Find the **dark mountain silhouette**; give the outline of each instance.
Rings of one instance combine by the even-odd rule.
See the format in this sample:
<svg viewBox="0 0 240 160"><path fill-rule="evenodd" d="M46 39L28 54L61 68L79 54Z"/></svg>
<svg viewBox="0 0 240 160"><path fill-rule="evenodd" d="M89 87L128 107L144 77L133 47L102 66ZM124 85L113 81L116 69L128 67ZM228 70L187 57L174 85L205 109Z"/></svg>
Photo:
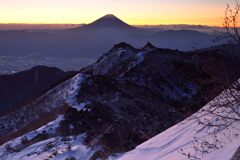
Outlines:
<svg viewBox="0 0 240 160"><path fill-rule="evenodd" d="M74 75L75 72L64 72L58 68L41 66L37 66L33 68L25 71L14 74L8 75L1 75L0 78L0 102L1 106L0 107L0 115L5 114L9 112L14 110L18 110L23 105L35 100L35 99L60 83Z"/></svg>
<svg viewBox="0 0 240 160"><path fill-rule="evenodd" d="M118 18L114 15L112 14L108 14L104 16L91 23L86 25L82 27L79 28L117 28L121 29L130 28L134 28Z"/></svg>
<svg viewBox="0 0 240 160"><path fill-rule="evenodd" d="M17 150L19 154L27 147L51 138L53 141L47 148L41 143L35 146L45 149L37 149L35 153L30 150L26 156L37 156L45 152L51 153L52 157L58 156L58 152L55 153L56 146L60 144L65 148L72 143L71 139L78 139L78 136L84 134L84 141L81 143L92 149L91 160L100 158L105 159L109 156L118 153L122 153L132 149L142 142L163 131L187 117L199 109L222 91L226 87L238 78L240 74L240 69L239 59L228 56L220 50L211 50L188 52L183 52L175 50L158 48L149 43L139 50L126 43L121 43L116 45L94 63L84 68L75 76L59 85L34 101L7 115L0 117L0 144L33 130L28 139L22 137L22 143L16 146L12 150ZM40 131L36 129L56 119L60 113L63 116L54 127L44 127ZM64 152L72 152L72 150L64 150ZM230 81L225 81L227 76Z"/></svg>
<svg viewBox="0 0 240 160"><path fill-rule="evenodd" d="M164 46L164 48L178 49L182 47L191 48L192 50L200 48L205 48L209 46L214 39L214 36L209 34L203 33L198 31L190 30L169 30L165 31L160 31L151 35L151 42L159 46ZM214 44L217 45L217 44L218 43Z"/></svg>

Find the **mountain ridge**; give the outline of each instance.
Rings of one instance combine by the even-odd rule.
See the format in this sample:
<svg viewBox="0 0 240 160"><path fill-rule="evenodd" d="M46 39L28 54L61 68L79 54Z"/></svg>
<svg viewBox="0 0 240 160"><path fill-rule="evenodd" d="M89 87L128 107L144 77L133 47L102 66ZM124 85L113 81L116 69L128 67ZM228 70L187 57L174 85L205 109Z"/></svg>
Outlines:
<svg viewBox="0 0 240 160"><path fill-rule="evenodd" d="M12 155L7 146L20 150L19 153L26 157L34 158L38 155L48 158L50 156L62 156L70 152L77 152L71 144L76 144L75 140L84 135L85 138L76 146L78 148L80 144L89 147L91 152L86 159L96 159L100 158L105 159L114 154L128 151L157 134L172 126L195 112L208 102L232 82L224 81L225 75L222 68L229 69L228 75L231 76L230 80L236 79L239 74L239 61L235 59L231 59L227 57L215 50L198 52L187 53L175 50L157 48L149 43L143 48L137 49L126 43L121 43L116 45L94 63L84 68L75 77L68 80L53 89L33 103L29 104L22 110L0 118L0 139L3 144L1 147L5 156L10 159ZM31 123L39 118L60 110L48 121L44 121L41 125L34 129ZM59 116L63 117L52 129L40 130L34 130L43 125L51 121L54 122ZM27 136L27 141L21 142L22 136L18 141L17 145L7 141L22 135ZM27 149L27 154L25 149L39 143L39 149L36 153ZM54 147L60 147L61 153L55 151ZM13 130L15 135L8 139L6 135L11 135ZM65 150L66 144L70 145L70 150ZM24 132L19 133L18 131L24 129L21 127L26 127ZM26 111L32 115L24 114ZM50 146L45 149L45 145ZM49 151L46 155L45 150Z"/></svg>

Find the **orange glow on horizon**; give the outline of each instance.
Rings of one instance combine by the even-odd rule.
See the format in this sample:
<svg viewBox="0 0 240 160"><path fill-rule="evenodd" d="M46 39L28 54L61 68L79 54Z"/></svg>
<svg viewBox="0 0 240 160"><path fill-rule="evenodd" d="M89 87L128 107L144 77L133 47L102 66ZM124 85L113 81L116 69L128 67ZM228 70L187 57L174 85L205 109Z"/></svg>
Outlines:
<svg viewBox="0 0 240 160"><path fill-rule="evenodd" d="M0 23L16 23L39 24L81 24L83 23L88 24L106 14L112 13L127 23L133 25L150 25L173 24L205 25L214 26L221 26L224 15L224 11L226 6L225 2L219 2L219 0L181 0L181 2L178 0L133 0L129 1L125 0L118 1L106 0L98 1L100 0L91 0L87 1L79 0L41 0L43 1L35 0L25 0L24 2L17 0L0 0Z"/></svg>
<svg viewBox="0 0 240 160"><path fill-rule="evenodd" d="M118 17L116 14L116 16L125 22L131 25L170 25L179 24L194 25L198 25L217 26L222 26L222 18L218 17L214 18L201 18L197 19L193 18L179 18L173 19L175 18L169 19L161 19L157 20L145 19L132 19ZM96 19L86 20L77 20L73 21L69 20L57 21L52 20L46 21L48 20L43 21L35 20L23 20L5 21L0 21L0 24L88 24L96 20L102 16L105 16L103 15L100 16L95 18Z"/></svg>

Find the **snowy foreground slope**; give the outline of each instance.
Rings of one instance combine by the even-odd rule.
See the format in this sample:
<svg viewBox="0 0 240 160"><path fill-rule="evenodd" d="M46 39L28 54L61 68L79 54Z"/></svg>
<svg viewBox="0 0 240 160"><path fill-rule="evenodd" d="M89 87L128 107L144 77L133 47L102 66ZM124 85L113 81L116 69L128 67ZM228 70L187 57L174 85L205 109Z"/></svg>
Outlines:
<svg viewBox="0 0 240 160"><path fill-rule="evenodd" d="M210 102L204 107L199 111L190 117L186 119L180 123L172 127L149 140L138 146L133 150L122 155L116 160L182 160L186 159L217 160L231 160L234 154L240 146L240 120L239 122L240 105L239 100L240 96L240 92L235 90L233 94L230 90L227 90ZM216 127L214 125L220 125ZM229 118L222 118L227 117Z"/></svg>

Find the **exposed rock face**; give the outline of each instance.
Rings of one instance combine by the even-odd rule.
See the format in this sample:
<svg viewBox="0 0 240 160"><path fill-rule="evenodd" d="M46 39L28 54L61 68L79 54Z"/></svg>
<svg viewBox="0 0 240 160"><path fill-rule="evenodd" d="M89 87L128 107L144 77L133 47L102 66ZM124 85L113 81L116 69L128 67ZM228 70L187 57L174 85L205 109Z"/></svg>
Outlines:
<svg viewBox="0 0 240 160"><path fill-rule="evenodd" d="M176 50L162 49L157 48L150 44L140 49L136 49L125 43L121 43L116 45L107 53L100 58L97 62L82 69L81 74L76 76L80 83L75 83L74 79L70 79L33 103L24 107L35 108L44 106L49 109L40 114L45 115L65 106L61 113L65 116L60 122L55 134L50 136L76 136L84 133L86 136L84 143L95 151L91 159L103 158L104 159L113 154L128 151L144 141L172 126L192 114L218 94L233 81L239 78L240 72L239 60L225 55L219 50L203 51L188 53L181 52ZM11 128L12 123L7 121L7 127ZM0 133L7 132L3 127ZM72 87L77 87L71 92ZM16 122L20 123L19 118ZM3 121L0 120L0 126ZM8 114L5 118L8 119ZM78 78L83 76L85 78Z"/></svg>
<svg viewBox="0 0 240 160"><path fill-rule="evenodd" d="M237 151L235 153L231 160L239 160L240 158L240 146Z"/></svg>

